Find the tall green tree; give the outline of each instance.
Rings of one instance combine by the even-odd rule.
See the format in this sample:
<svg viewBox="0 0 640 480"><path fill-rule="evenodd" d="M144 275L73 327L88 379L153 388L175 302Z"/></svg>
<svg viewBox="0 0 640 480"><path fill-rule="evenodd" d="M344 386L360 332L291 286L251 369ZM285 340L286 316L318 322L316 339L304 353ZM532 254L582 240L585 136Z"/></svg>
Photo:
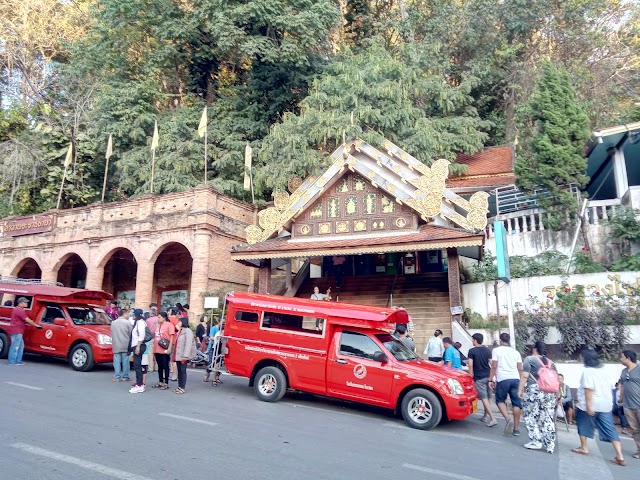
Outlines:
<svg viewBox="0 0 640 480"><path fill-rule="evenodd" d="M587 164L584 154L584 146L590 134L588 127L589 119L578 99L574 88L566 71L548 62L542 65L542 73L530 98L523 110L523 136L516 164L518 186L526 192L545 191L538 194L538 202L551 216L548 226L554 229L566 228L568 213L572 218L578 207L576 195L567 188L572 184L584 188L588 180L586 173Z"/></svg>

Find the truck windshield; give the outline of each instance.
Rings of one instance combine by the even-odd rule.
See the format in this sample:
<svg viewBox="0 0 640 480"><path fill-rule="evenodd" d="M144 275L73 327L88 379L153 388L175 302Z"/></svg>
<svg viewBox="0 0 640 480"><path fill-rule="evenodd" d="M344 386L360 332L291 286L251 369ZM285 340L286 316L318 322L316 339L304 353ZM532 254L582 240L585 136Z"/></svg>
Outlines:
<svg viewBox="0 0 640 480"><path fill-rule="evenodd" d="M101 309L90 307L67 307L67 310L74 324L79 325L110 325L111 321L104 311Z"/></svg>
<svg viewBox="0 0 640 480"><path fill-rule="evenodd" d="M412 360L421 359L413 351L397 338L392 336L388 334L376 334L376 336L381 343L383 343L384 347L399 361L408 361Z"/></svg>

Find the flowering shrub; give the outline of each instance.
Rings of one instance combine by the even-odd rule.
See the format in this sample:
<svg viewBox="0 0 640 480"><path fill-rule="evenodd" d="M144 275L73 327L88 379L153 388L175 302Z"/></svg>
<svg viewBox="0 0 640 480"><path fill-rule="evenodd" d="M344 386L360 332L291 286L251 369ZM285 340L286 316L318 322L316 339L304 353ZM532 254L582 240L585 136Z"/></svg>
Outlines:
<svg viewBox="0 0 640 480"><path fill-rule="evenodd" d="M587 247L582 247L581 251L577 253L574 257L575 273L585 274L588 273L597 273L606 271L605 267L599 263L593 260L590 251Z"/></svg>

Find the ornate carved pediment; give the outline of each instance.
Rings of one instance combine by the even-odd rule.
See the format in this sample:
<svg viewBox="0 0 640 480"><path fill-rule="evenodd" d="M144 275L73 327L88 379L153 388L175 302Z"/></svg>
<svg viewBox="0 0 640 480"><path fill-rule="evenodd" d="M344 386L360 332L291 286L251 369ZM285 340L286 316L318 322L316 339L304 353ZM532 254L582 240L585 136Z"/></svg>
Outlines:
<svg viewBox="0 0 640 480"><path fill-rule="evenodd" d="M292 176L288 183L289 193L282 191L274 193L274 205L258 213L258 224L246 227L247 241L251 244L269 239L293 221L292 236L296 237L353 234L398 229L414 229L418 226L413 211L428 222L440 216L469 231L477 231L486 228L489 196L486 192L476 192L468 200L446 188L450 162L444 159L437 160L429 167L387 140L383 142L383 152L360 140L356 139L339 147L331 156L333 163L320 177L301 180ZM410 207L412 212L402 205Z"/></svg>

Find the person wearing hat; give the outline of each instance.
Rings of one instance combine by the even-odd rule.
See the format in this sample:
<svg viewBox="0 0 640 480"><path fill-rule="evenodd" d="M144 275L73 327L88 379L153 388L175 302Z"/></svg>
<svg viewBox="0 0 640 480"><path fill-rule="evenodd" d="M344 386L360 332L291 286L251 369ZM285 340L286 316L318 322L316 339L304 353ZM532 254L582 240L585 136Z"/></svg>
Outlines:
<svg viewBox="0 0 640 480"><path fill-rule="evenodd" d="M427 356L428 360L433 362L440 363L442 362L443 355L445 350L443 342L441 338L442 332L439 328L434 332L434 336L428 342L423 353Z"/></svg>
<svg viewBox="0 0 640 480"><path fill-rule="evenodd" d="M29 300L24 297L19 297L16 303L16 306L13 310L11 315L9 331L11 343L8 355L8 365L25 365L22 361L24 349L24 342L23 337L27 323L41 330L43 327L32 320L28 317L25 308L29 305Z"/></svg>

